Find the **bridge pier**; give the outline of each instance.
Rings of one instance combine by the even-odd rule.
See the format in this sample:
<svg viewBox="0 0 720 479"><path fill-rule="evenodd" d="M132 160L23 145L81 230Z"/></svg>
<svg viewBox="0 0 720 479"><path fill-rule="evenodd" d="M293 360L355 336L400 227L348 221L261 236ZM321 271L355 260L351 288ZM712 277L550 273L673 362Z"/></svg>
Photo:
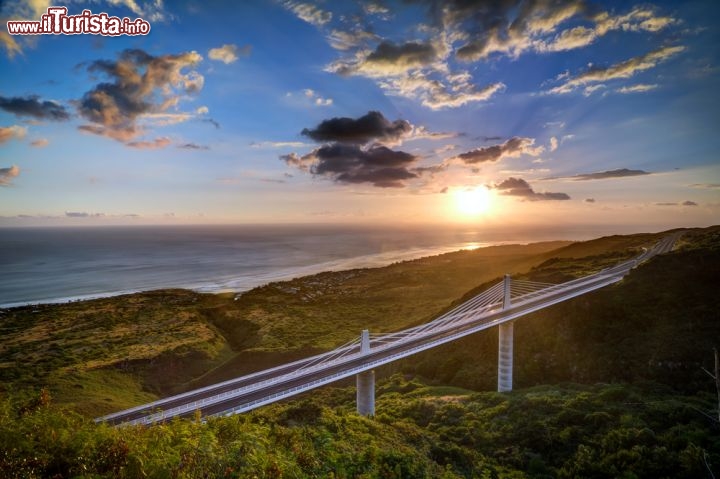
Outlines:
<svg viewBox="0 0 720 479"><path fill-rule="evenodd" d="M365 371L356 375L356 409L358 414L365 416L373 416L375 413L375 375L373 370ZM370 352L370 339L368 330L362 330L361 337L360 350L361 354L366 354Z"/></svg>
<svg viewBox="0 0 720 479"><path fill-rule="evenodd" d="M498 331L498 392L506 392L512 390L513 382L513 347L514 343L513 339L513 320L500 325ZM511 305L511 280L510 275L505 275L504 282L503 310L509 309Z"/></svg>

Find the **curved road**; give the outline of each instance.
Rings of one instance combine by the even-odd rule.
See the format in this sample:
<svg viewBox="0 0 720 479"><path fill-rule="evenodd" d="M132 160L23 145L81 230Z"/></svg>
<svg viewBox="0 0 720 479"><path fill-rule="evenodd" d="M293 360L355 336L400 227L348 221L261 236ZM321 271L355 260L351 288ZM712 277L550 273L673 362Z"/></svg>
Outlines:
<svg viewBox="0 0 720 479"><path fill-rule="evenodd" d="M393 342L371 349L369 353L361 354L359 344L352 344L330 352L161 400L99 418L95 421L105 421L113 424L132 423L147 424L166 420L173 417L192 417L199 408L203 416L231 414L248 411L265 404L272 403L388 363L500 324L549 306L603 287L621 280L629 271L640 263L656 255L669 252L682 232L677 232L664 238L653 247L634 259L617 265L589 276L551 287L514 299L510 307L503 309L498 304L475 311L471 318L462 320L461 316L470 316L467 311L457 315L459 319L451 324L426 331L419 335L401 336ZM472 299L456 308L460 310Z"/></svg>

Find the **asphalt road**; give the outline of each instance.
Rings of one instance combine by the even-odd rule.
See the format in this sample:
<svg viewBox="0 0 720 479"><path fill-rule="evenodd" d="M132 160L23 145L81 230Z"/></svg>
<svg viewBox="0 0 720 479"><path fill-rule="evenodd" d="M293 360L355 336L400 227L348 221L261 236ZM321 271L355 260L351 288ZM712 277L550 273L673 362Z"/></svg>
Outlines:
<svg viewBox="0 0 720 479"><path fill-rule="evenodd" d="M230 412L239 407L248 410L274 400L291 396L393 361L502 323L618 281L639 263L659 254L669 252L682 232L678 232L664 238L653 247L634 259L604 270L594 275L559 285L526 301L513 304L510 308L486 312L482 317L453 325L447 329L432 330L419 337L411 337L373 349L368 354L360 355L356 345L357 353L350 354L320 369L309 367L317 360L317 356L182 394L97 419L114 424L132 422L151 422L167 420L172 417L192 417L199 408L203 417ZM307 366L305 372L300 368Z"/></svg>

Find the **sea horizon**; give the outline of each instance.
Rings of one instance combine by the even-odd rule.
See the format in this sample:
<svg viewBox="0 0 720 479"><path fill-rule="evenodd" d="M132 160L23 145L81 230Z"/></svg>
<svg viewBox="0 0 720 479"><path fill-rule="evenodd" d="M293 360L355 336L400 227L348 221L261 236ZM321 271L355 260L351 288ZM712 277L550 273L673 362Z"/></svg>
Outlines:
<svg viewBox="0 0 720 479"><path fill-rule="evenodd" d="M40 304L64 303L160 289L179 288L208 293L232 292L239 293L270 283L324 272L386 266L393 263L457 251L503 244L521 244L557 240L583 240L616 233L617 228L587 226L561 230L533 228L500 229L459 227L442 229L432 226L304 225L211 225L45 226L0 228L0 261L6 273L0 278L0 309Z"/></svg>

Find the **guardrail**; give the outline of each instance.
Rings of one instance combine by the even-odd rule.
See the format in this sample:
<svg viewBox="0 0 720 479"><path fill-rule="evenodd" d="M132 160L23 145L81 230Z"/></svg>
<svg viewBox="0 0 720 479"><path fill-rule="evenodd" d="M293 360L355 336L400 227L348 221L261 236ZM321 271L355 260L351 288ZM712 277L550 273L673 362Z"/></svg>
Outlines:
<svg viewBox="0 0 720 479"><path fill-rule="evenodd" d="M155 412L124 422L126 424L147 424L189 414L195 410L214 406L234 399L238 403L211 416L228 415L247 411L377 367L506 322L619 281L633 268L643 261L666 249L668 244L662 241L637 257L588 276L556 285L518 280L509 308L502 308L503 282L497 284L428 323L401 331L373 336L370 352L362 353L357 339L328 352L265 370L102 417L95 421L109 421L145 411L151 411L186 398L201 397L161 411ZM327 375L282 389L283 383L295 383L299 379L314 376L327 370ZM243 403L243 398L266 389L274 389L281 388ZM242 386L213 394L214 390L225 388L235 383ZM268 378L253 382L249 382L256 378Z"/></svg>

